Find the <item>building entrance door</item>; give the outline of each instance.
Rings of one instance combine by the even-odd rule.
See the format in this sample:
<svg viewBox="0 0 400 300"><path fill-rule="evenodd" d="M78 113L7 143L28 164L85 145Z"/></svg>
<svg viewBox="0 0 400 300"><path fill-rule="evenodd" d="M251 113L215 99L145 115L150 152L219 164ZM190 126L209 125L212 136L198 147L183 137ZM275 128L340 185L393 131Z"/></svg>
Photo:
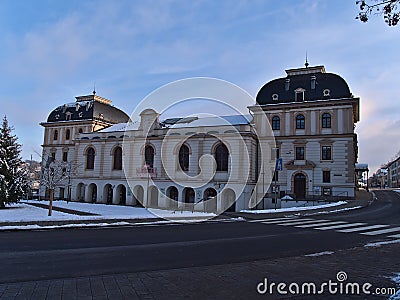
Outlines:
<svg viewBox="0 0 400 300"><path fill-rule="evenodd" d="M296 199L304 199L306 195L306 178L304 174L300 173L299 173L295 175L294 180L294 191Z"/></svg>

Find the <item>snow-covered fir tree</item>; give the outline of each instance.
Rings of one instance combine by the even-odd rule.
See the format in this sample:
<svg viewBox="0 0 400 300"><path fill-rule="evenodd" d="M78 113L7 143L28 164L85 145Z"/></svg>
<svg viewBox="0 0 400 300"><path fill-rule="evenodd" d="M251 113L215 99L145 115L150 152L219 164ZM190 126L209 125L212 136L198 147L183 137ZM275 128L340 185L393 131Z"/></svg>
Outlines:
<svg viewBox="0 0 400 300"><path fill-rule="evenodd" d="M6 116L4 117L0 131L0 208L4 208L6 204L15 203L24 195L28 187L26 170L23 166L22 160L20 156L21 150L21 146L18 142L18 138L12 132L13 128L9 126Z"/></svg>

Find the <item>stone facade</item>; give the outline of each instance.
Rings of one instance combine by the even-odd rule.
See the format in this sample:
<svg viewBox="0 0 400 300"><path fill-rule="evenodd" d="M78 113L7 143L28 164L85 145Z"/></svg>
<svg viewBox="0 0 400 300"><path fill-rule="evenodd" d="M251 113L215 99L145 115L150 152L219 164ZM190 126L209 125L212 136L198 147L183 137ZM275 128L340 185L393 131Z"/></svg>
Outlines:
<svg viewBox="0 0 400 300"><path fill-rule="evenodd" d="M206 211L238 211L251 208L260 199L258 208L280 207L282 198L287 195L297 199L334 199L354 197L355 186L354 165L357 159L357 138L354 132L355 124L359 119L359 99L352 96L345 81L335 74L325 73L325 67L316 67L287 70L288 77L266 83L257 96L256 105L249 107L251 114L247 116L178 119L173 122L160 122L158 113L150 108L142 112L139 120L130 121L127 115L110 105L109 100L93 95L78 97L76 103L59 107L50 114L48 121L42 124L45 128L43 149L44 159L68 160L75 162L76 170L67 187L61 185L55 192L56 197L80 201L176 209L186 209ZM282 160L282 170L275 171L276 157ZM89 111L92 105L92 114L80 113Z"/></svg>

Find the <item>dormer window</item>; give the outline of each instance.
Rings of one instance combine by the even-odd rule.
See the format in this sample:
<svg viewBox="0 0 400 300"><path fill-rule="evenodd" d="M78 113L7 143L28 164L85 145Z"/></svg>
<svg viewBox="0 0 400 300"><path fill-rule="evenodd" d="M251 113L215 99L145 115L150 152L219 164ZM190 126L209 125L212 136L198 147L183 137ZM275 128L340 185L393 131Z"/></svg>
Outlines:
<svg viewBox="0 0 400 300"><path fill-rule="evenodd" d="M272 96L272 100L277 101L279 99L278 94L273 94Z"/></svg>
<svg viewBox="0 0 400 300"><path fill-rule="evenodd" d="M328 89L324 89L323 92L323 96L325 97L330 96L330 90Z"/></svg>
<svg viewBox="0 0 400 300"><path fill-rule="evenodd" d="M68 112L66 114L66 121L72 120L71 119L71 114L72 113Z"/></svg>
<svg viewBox="0 0 400 300"><path fill-rule="evenodd" d="M295 100L296 102L300 102L304 101L304 95L305 89L299 88L295 90Z"/></svg>
<svg viewBox="0 0 400 300"><path fill-rule="evenodd" d="M315 90L316 86L316 76L314 75L312 76L311 77L311 89L314 90Z"/></svg>
<svg viewBox="0 0 400 300"><path fill-rule="evenodd" d="M290 83L290 79L289 78L285 80L285 91L289 91Z"/></svg>

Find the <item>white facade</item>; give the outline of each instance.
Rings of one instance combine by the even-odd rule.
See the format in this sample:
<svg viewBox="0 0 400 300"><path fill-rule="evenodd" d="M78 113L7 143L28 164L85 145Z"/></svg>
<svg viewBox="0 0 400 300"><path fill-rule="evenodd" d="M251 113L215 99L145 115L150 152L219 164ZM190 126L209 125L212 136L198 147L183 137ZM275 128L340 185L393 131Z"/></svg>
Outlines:
<svg viewBox="0 0 400 300"><path fill-rule="evenodd" d="M237 211L251 208L261 198L258 208L280 207L280 198L288 194L297 199L334 199L354 197L355 185L354 164L357 159L357 139L353 129L359 118L358 111L359 99L351 97L330 99L326 88L320 98L307 101L306 94L297 99L299 93L307 93L307 88L298 83L294 90L296 101L285 100L248 107L252 115L182 120L168 126L160 122L158 113L151 109L144 110L138 123L131 123L107 121L107 115L89 120L72 120L42 123L45 128L43 153L54 153L55 160L63 160L63 153L68 152L66 160L75 162L76 170L68 187L60 186L55 192L56 197L67 198L66 189L71 200L111 204L140 205L177 210L184 209L219 212L226 210ZM303 69L298 72L302 77L311 75L311 81L315 80L314 72L325 73L323 68ZM275 171L276 157L282 160L282 171ZM296 73L292 70L288 77L294 82ZM280 96L278 92L272 95L272 101L276 101ZM67 128L71 135L69 139L65 138ZM53 135L58 131L57 140ZM270 186L275 173L275 179Z"/></svg>

